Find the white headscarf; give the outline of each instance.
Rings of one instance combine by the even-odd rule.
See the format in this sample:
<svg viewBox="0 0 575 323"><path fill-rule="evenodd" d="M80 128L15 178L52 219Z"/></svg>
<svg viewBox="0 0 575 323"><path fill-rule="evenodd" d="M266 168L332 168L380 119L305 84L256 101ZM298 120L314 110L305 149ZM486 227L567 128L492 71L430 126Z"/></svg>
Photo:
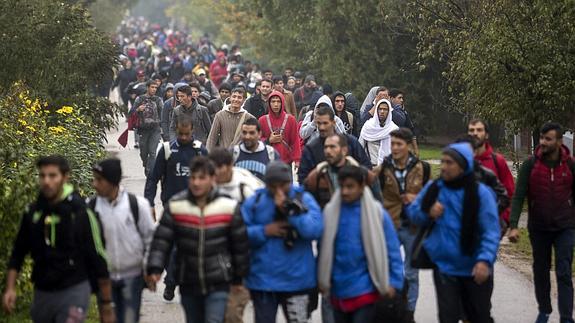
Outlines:
<svg viewBox="0 0 575 323"><path fill-rule="evenodd" d="M377 102L375 112L372 118L365 123L361 131L359 139L360 143L365 146L369 142L380 141L380 145L378 155L378 164L382 163L385 157L391 154L391 140L390 133L399 128L392 120L392 113L393 109L391 104L387 99L382 99ZM378 108L383 102L390 108L383 127L380 125Z"/></svg>

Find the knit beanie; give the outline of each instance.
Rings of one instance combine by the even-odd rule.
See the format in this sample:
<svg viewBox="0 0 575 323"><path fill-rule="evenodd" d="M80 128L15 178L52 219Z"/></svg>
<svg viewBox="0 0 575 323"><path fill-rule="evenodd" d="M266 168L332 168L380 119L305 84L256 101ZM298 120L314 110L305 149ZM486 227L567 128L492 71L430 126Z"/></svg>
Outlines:
<svg viewBox="0 0 575 323"><path fill-rule="evenodd" d="M106 159L101 161L93 166L92 170L100 175L105 179L114 185L119 185L122 175L121 163L119 159L112 158Z"/></svg>
<svg viewBox="0 0 575 323"><path fill-rule="evenodd" d="M280 182L292 182L292 171L291 167L287 164L281 161L273 161L268 164L266 170L264 177L264 182L268 185Z"/></svg>

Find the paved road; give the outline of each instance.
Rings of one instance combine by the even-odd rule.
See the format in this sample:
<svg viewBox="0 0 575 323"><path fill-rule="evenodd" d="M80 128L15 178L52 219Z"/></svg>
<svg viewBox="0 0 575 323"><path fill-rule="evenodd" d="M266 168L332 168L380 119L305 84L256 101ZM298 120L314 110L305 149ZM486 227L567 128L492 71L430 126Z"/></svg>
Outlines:
<svg viewBox="0 0 575 323"><path fill-rule="evenodd" d="M501 263L497 263L495 267L495 287L492 299L494 319L498 322L514 322L521 323L534 321L537 314L537 309L532 284L525 276ZM119 131L111 131L108 136L107 150L121 159L124 173L123 184L129 191L138 194L143 194L145 179L139 156L139 151L133 148L133 133L129 137L129 145L124 149L116 142L119 135L126 127L126 122L120 122ZM159 286L160 290L156 293L144 292L142 311L142 323L173 322L184 322L183 314L177 299L173 302L169 303L164 302L161 295L163 286ZM416 314L416 322L437 322L435 294L430 271L425 271L420 274L420 296ZM253 322L253 311L250 305L245 314L245 322ZM314 311L313 322L321 322L319 311ZM555 312L551 318L550 322L559 322L558 316ZM156 213L161 215L159 206ZM155 205L160 205L159 198ZM284 322L283 317L277 322Z"/></svg>

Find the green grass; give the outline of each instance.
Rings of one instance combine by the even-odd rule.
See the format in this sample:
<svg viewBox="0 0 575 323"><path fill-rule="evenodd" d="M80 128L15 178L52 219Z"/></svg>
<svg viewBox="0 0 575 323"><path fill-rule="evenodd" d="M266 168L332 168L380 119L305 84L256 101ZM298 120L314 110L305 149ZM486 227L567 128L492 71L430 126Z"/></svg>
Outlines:
<svg viewBox="0 0 575 323"><path fill-rule="evenodd" d="M432 159L437 160L441 159L441 147L428 145L423 145L419 146L419 158L422 160L427 160Z"/></svg>

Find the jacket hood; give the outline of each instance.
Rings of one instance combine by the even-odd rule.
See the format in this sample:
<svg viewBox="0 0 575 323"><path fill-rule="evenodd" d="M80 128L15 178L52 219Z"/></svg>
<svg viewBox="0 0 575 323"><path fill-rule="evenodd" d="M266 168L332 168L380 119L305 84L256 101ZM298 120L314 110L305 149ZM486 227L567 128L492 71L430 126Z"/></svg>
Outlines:
<svg viewBox="0 0 575 323"><path fill-rule="evenodd" d="M335 101L336 97L341 96L343 97L345 101L344 104L344 111L347 111L347 98L344 93L340 91L336 91L332 96L332 105L334 108L334 112L335 110Z"/></svg>
<svg viewBox="0 0 575 323"><path fill-rule="evenodd" d="M231 103L229 104L224 105L223 110L224 110L230 113L238 113L247 112L244 108L245 100L244 102L240 108L241 109L237 112L233 112L230 110L231 106Z"/></svg>
<svg viewBox="0 0 575 323"><path fill-rule="evenodd" d="M563 145L561 145L561 153L560 160L564 162L568 160L570 157L570 152L567 146ZM535 150L534 153L534 154L537 158L541 159L543 154L542 154L540 145L538 145Z"/></svg>
<svg viewBox="0 0 575 323"><path fill-rule="evenodd" d="M474 152L469 143L456 143L448 145L448 148L450 148L458 152L467 162L467 167L464 172L466 174L473 172L474 166Z"/></svg>
<svg viewBox="0 0 575 323"><path fill-rule="evenodd" d="M321 96L315 105L314 110L317 109L318 106L323 103L327 104L332 110L335 114L335 111L334 111L331 99L326 95L322 95L324 96Z"/></svg>
<svg viewBox="0 0 575 323"><path fill-rule="evenodd" d="M271 119L283 119L286 112L285 103L285 99L284 95L281 92L273 90L270 94L267 100L269 112L267 113L269 114ZM276 96L280 98L281 102L281 107L280 111L279 116L275 117L277 116L271 111L271 98L273 97Z"/></svg>

